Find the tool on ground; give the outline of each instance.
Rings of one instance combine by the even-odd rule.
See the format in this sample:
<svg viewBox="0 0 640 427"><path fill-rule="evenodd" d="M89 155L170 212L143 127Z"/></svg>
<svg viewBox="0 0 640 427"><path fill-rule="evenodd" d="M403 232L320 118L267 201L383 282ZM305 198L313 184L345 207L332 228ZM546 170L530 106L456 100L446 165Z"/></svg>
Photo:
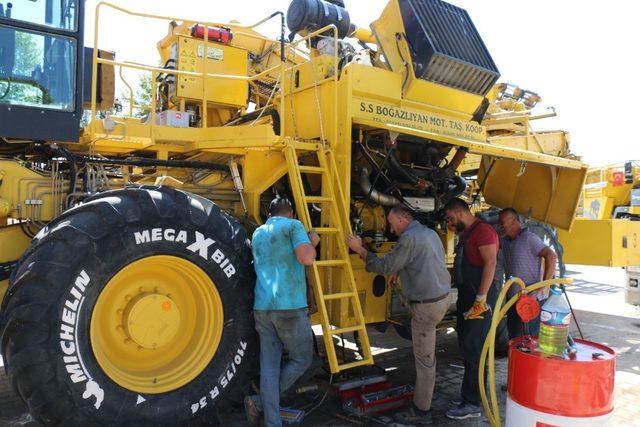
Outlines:
<svg viewBox="0 0 640 427"><path fill-rule="evenodd" d="M284 408L280 408L280 417L283 424L288 425L299 425L304 421L305 411L296 409Z"/></svg>
<svg viewBox="0 0 640 427"><path fill-rule="evenodd" d="M413 395L413 387L409 385L404 385L393 387L390 381L388 381L386 375L377 375L354 380L334 383L333 388L342 404L342 408L347 412L356 415L365 415L376 414L404 407L412 401Z"/></svg>

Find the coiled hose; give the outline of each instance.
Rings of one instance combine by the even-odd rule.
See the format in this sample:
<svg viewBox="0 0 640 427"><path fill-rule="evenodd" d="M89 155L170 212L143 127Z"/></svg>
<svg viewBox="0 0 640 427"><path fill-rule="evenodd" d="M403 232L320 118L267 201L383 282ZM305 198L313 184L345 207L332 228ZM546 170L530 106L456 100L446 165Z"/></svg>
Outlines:
<svg viewBox="0 0 640 427"><path fill-rule="evenodd" d="M501 422L497 396L495 386L495 363L494 359L495 341L495 336L498 325L507 312L517 301L521 295L525 295L542 288L554 285L565 285L573 283L573 279L561 278L542 281L527 287L522 280L518 278L511 278L504 285L497 299L492 318L490 329L483 346L480 359L479 380L479 384L482 403L483 408L490 424L495 427L501 427ZM505 299L508 291L512 285L516 285L520 287L520 292L512 297L503 305ZM484 367L487 362L488 357L488 371L490 400L488 400L485 388L485 371Z"/></svg>

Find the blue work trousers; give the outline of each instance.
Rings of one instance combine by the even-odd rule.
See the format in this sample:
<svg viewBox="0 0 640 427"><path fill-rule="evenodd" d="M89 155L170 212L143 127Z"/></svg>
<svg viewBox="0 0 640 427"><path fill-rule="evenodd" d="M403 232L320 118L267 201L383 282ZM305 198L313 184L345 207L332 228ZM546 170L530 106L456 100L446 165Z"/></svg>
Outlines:
<svg viewBox="0 0 640 427"><path fill-rule="evenodd" d="M299 377L305 372L312 362L313 354L312 331L307 308L292 310L272 310L268 311L254 310L256 329L260 338L260 396L252 396L257 408L264 413L264 425L268 427L281 426L280 411L280 394L292 386ZM281 366L283 349L288 352L289 359Z"/></svg>

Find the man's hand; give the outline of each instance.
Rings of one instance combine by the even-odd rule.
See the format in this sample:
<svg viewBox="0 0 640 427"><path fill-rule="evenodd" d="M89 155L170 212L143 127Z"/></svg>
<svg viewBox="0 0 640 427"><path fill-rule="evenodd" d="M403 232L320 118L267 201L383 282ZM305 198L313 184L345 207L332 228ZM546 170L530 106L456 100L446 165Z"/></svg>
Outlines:
<svg viewBox="0 0 640 427"><path fill-rule="evenodd" d="M477 295L474 303L470 310L466 311L463 315L464 319L471 320L484 319L484 312L490 311L490 307L486 303L486 295Z"/></svg>
<svg viewBox="0 0 640 427"><path fill-rule="evenodd" d="M308 232L308 236L310 240L312 245L316 248L320 241L320 238L318 234L316 233L314 229L312 229Z"/></svg>
<svg viewBox="0 0 640 427"><path fill-rule="evenodd" d="M368 252L369 251L365 248L361 238L357 236L347 236L346 243L350 249L356 253L360 256L362 260L366 260Z"/></svg>
<svg viewBox="0 0 640 427"><path fill-rule="evenodd" d="M360 237L350 235L346 237L346 243L352 251L356 252L357 253L362 249L364 248L362 240Z"/></svg>
<svg viewBox="0 0 640 427"><path fill-rule="evenodd" d="M392 287L396 287L399 283L399 276L396 272L389 277L389 285Z"/></svg>
<svg viewBox="0 0 640 427"><path fill-rule="evenodd" d="M318 312L318 307L314 300L313 302L308 303L308 315L310 316Z"/></svg>

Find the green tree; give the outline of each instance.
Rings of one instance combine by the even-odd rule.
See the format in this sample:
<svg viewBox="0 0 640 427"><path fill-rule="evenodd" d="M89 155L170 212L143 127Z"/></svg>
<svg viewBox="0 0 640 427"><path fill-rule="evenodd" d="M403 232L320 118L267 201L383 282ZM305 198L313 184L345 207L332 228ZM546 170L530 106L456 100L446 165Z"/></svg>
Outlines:
<svg viewBox="0 0 640 427"><path fill-rule="evenodd" d="M152 92L151 76L145 73L138 77L138 84L133 89L133 117L142 117L149 113L150 109ZM128 89L120 91L119 98L121 102L124 114L129 114L130 94Z"/></svg>
<svg viewBox="0 0 640 427"><path fill-rule="evenodd" d="M20 31L16 31L12 29L2 29L7 32L6 37L15 37L15 59L12 70L8 70L11 76L0 79L0 102L23 102L41 104L43 101L43 91L35 85L25 81L31 77L33 70L42 65L43 55L42 36Z"/></svg>

